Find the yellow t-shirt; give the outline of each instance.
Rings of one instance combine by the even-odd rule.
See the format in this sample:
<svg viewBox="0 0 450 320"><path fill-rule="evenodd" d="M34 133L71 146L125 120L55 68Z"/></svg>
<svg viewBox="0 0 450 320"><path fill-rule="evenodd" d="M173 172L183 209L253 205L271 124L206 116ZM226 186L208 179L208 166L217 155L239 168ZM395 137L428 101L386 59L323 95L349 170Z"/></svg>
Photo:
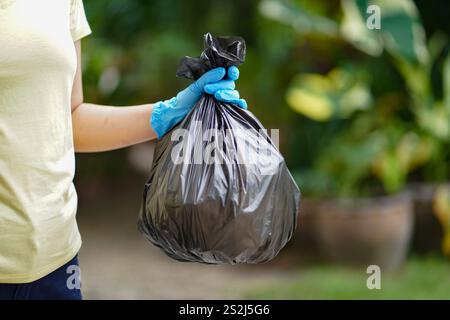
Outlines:
<svg viewBox="0 0 450 320"><path fill-rule="evenodd" d="M77 63L74 42L87 35L91 32L85 16L82 0L0 0L0 283L26 283L41 278L71 260L80 249L81 240L75 218L77 205L77 197L73 182L75 167L71 117L71 94Z"/></svg>

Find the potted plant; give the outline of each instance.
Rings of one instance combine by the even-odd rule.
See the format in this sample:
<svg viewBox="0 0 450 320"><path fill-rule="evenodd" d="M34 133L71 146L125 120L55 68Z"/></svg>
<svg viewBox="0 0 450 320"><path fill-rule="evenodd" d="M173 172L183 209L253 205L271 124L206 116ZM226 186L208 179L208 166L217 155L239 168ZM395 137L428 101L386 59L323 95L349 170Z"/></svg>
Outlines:
<svg viewBox="0 0 450 320"><path fill-rule="evenodd" d="M292 25L303 34L314 33L346 41L373 58L369 63L363 59L355 59L324 74L315 73L299 74L293 81L287 93L287 102L296 111L318 122L342 120L345 126L319 155L311 168L299 170L296 176L302 189L320 196L333 198L324 202L317 210L314 226L318 242L326 255L335 261L381 265L388 268L399 266L406 255L414 224L413 208L417 208L418 201L411 202L416 196L405 190L409 181L434 182L448 179L447 169L449 156L450 122L450 84L450 59L446 59L443 68L444 99L435 98L431 84L431 74L445 43L437 37L426 44L425 34L413 2L408 0L398 1L387 6L381 1L371 1L382 7L381 30L370 30L366 26L367 1L341 0L343 17L341 23L326 17L309 14L299 6L290 6L274 1L263 1L263 12L269 17ZM382 89L374 75L382 74L382 70L376 69L380 64L384 67L394 69L399 83L390 87ZM437 215L443 221L446 214ZM435 202L434 193L429 203ZM311 28L298 28L303 25Z"/></svg>
<svg viewBox="0 0 450 320"><path fill-rule="evenodd" d="M443 235L443 239L441 243L442 251L447 257L450 257L450 185L444 185L446 186L441 186L437 189L435 199L434 197L433 207L434 211L442 226Z"/></svg>
<svg viewBox="0 0 450 320"><path fill-rule="evenodd" d="M319 192L325 200L319 205L314 217L315 236L322 253L334 262L354 264L376 264L386 269L398 267L402 262L407 254L414 224L411 196L405 189L408 173L427 159L428 147L413 130L390 118L379 114L380 108L374 108L373 112L365 113L355 117L348 129L337 137L320 156L310 171L297 173L299 184L311 191L310 181L321 181L322 186L328 186Z"/></svg>

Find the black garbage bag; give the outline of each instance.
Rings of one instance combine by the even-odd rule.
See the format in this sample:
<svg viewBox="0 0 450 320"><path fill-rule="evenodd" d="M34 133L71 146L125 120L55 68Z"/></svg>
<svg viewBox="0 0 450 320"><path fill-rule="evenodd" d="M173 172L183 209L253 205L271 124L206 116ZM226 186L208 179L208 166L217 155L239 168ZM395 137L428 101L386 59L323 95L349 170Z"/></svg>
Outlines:
<svg viewBox="0 0 450 320"><path fill-rule="evenodd" d="M157 143L150 176L145 186L143 201L138 227L152 243L159 247L169 256L177 260L217 264L258 263L268 261L277 255L293 235L296 224L300 198L299 190L286 166L285 161L262 126L252 113L230 104L215 100L213 96L205 94L183 121ZM209 33L205 35L205 49L199 58L184 58L176 75L195 80L208 70L221 66L228 67L242 63L245 57L245 42L241 37L212 37Z"/></svg>

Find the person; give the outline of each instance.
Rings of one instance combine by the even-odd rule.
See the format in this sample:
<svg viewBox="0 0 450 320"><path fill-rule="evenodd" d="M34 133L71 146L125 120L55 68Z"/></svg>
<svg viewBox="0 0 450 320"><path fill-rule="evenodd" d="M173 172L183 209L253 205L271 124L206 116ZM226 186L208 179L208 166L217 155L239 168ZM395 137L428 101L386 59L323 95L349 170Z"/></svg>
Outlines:
<svg viewBox="0 0 450 320"><path fill-rule="evenodd" d="M204 93L212 95L219 100L233 103L237 107L246 108L246 103L235 89L235 82L240 74L237 67L212 69L171 99L149 104L125 107L100 106L84 102L82 86L81 45L80 40L91 33L86 17L82 0L0 0L0 280L0 299L82 299L81 292L73 278L78 268L77 254L81 246L81 240L76 221L77 196L73 183L75 167L75 152L97 152L121 148L161 137L183 119Z"/></svg>

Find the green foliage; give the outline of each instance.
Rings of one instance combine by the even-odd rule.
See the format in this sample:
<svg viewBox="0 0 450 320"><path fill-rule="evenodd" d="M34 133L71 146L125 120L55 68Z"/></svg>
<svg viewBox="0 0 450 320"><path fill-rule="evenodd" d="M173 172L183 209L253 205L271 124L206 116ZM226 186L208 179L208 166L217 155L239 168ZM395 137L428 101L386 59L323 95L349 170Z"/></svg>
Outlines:
<svg viewBox="0 0 450 320"><path fill-rule="evenodd" d="M427 45L419 15L412 1L404 0L395 1L383 0L369 1L382 7L381 30L368 30L365 24L368 1L356 0L330 1L288 0L260 0L238 1L203 0L189 1L162 0L144 1L97 0L84 2L93 34L83 42L85 101L103 104L120 105L140 104L169 98L188 84L187 80L174 77L180 58L185 55L198 55L202 48L202 35L209 31L217 35L240 35L246 39L248 47L247 59L240 69L239 92L247 99L250 108L267 128L281 128L281 149L290 167L298 167L295 174L304 193L318 195L347 195L370 194L378 191L395 192L411 179L431 181L444 180L449 177L449 143L450 59L447 54L449 45L445 34L429 34ZM121 172L126 176L124 152L79 157L78 177L111 176ZM425 8L431 18L425 27L436 24L439 8L447 2L443 1L435 8Z"/></svg>
<svg viewBox="0 0 450 320"><path fill-rule="evenodd" d="M355 111L367 109L372 105L372 98L367 83L363 80L358 78L357 74L358 70L348 70L336 68L332 70L324 76L317 74L301 74L296 76L292 82L287 94L287 102L294 110L307 116L317 121L325 121L334 116L345 118L350 117Z"/></svg>
<svg viewBox="0 0 450 320"><path fill-rule="evenodd" d="M274 0L262 0L259 7L262 14L267 17L290 25L298 32L302 34L307 34L312 32L332 36L336 35L339 31L337 23L331 19L327 17L317 15L309 11L299 3L278 1Z"/></svg>
<svg viewBox="0 0 450 320"><path fill-rule="evenodd" d="M343 37L352 43L359 49L369 54L376 55L380 55L385 48L391 55L400 59L405 59L409 62L415 64L426 61L427 57L427 53L425 49L425 33L419 19L417 10L413 2L409 0L399 0L395 1L383 0L376 0L372 1L364 0L341 0L344 17L341 29ZM374 5L379 7L380 25L381 29L369 29L366 25L366 21L369 17L368 9L370 5Z"/></svg>
<svg viewBox="0 0 450 320"><path fill-rule="evenodd" d="M323 28L309 28L305 33L318 34L333 39L345 40L357 49L369 55L365 58L335 60L330 72L300 73L292 81L287 93L287 101L293 110L316 121L333 121L337 118L346 119L346 128L340 131L316 157L311 167L299 169L296 174L299 183L307 193L318 195L369 195L373 193L394 193L400 191L411 177L434 181L448 178L447 166L449 154L450 130L450 115L448 101L450 58L445 57L441 69L444 96L441 100L433 89L432 71L438 64L438 60L448 42L446 37L441 35L426 44L425 33L413 1L407 0L391 1L341 0L342 19L330 17L325 19L334 19L341 33L325 32ZM269 1L278 3L284 15L265 14L270 18L295 26L297 19L306 20L307 10L297 6L288 5L286 1ZM372 13L368 5L377 5L381 29L371 29L366 26L366 21ZM309 20L321 22L324 18L311 11ZM401 85L389 82L388 77L396 78ZM383 69L395 74L383 77ZM368 66L373 63L377 68Z"/></svg>

